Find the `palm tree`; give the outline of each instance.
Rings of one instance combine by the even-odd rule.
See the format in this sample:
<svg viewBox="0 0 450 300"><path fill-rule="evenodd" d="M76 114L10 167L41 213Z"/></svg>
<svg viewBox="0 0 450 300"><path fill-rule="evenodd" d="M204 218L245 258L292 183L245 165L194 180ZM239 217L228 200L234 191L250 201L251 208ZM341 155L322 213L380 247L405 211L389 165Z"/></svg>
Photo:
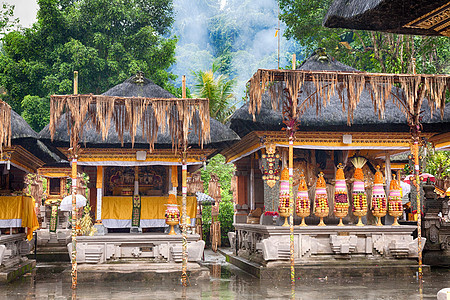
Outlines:
<svg viewBox="0 0 450 300"><path fill-rule="evenodd" d="M213 64L212 69L204 71L193 72L196 83L193 88L194 90L194 96L200 98L208 98L210 101L210 116L223 123L225 123L235 110L235 102L231 103L235 98L232 90L235 83L235 79L229 79L228 75L221 74L217 76L216 74L219 68L216 64Z"/></svg>

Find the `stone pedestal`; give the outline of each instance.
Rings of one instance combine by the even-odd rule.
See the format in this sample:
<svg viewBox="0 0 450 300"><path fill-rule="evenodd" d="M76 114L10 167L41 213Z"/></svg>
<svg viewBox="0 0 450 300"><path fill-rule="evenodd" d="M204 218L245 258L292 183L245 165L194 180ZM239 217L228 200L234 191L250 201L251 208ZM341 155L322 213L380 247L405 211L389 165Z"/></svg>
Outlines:
<svg viewBox="0 0 450 300"><path fill-rule="evenodd" d="M94 228L98 229L97 230L95 234L96 235L102 236L108 233L108 229L102 224L94 224Z"/></svg>
<svg viewBox="0 0 450 300"><path fill-rule="evenodd" d="M377 259L381 260L408 259L415 261L418 256L417 247L417 239L413 239L412 232L417 228L413 226L346 226L342 227L336 226L320 227L316 226L300 227L296 226L294 230L294 254L296 263L309 261L343 259ZM256 225L252 224L235 224L237 236L237 255L247 259L265 265L289 260L290 255L289 246L289 227Z"/></svg>

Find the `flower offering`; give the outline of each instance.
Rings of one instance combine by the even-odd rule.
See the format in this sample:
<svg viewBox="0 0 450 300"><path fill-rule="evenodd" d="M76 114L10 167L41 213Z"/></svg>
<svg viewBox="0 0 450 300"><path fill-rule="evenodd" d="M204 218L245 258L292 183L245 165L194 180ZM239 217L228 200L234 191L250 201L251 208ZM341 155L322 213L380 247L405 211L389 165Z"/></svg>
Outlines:
<svg viewBox="0 0 450 300"><path fill-rule="evenodd" d="M399 225L397 219L399 217L403 214L402 202L400 190L400 186L398 182L395 178L395 175L393 175L393 178L390 184L390 190L389 197L388 201L389 215L394 217L395 219L393 225Z"/></svg>
<svg viewBox="0 0 450 300"><path fill-rule="evenodd" d="M298 216L302 218L302 222L301 222L300 226L307 226L305 222L305 217L308 217L310 214L310 201L308 195L308 190L307 186L303 172L302 172L300 176L300 180L296 201L296 212Z"/></svg>
<svg viewBox="0 0 450 300"><path fill-rule="evenodd" d="M329 208L326 189L326 185L325 181L323 177L323 172L319 172L318 179L316 184L315 205L315 215L320 218L320 222L317 226L325 226L323 219L324 217L328 216L329 212Z"/></svg>
<svg viewBox="0 0 450 300"><path fill-rule="evenodd" d="M337 168L336 174L335 193L334 213L336 217L340 218L338 226L343 226L342 219L347 216L348 212L349 205L347 188L343 168L344 170L344 166L340 163Z"/></svg>
<svg viewBox="0 0 450 300"><path fill-rule="evenodd" d="M364 180L364 175L362 169L365 164L367 160L362 157L356 157L351 160L355 168L354 177L353 189L352 193L353 203L353 214L359 218L357 226L363 226L361 219L361 217L367 215L367 196L365 191Z"/></svg>
<svg viewBox="0 0 450 300"><path fill-rule="evenodd" d="M377 227L382 225L381 221L381 217L385 216L387 211L386 198L386 194L384 189L383 184L384 183L382 174L380 170L380 166L377 166L377 170L375 174L373 190L371 203L372 211L373 215L378 218Z"/></svg>

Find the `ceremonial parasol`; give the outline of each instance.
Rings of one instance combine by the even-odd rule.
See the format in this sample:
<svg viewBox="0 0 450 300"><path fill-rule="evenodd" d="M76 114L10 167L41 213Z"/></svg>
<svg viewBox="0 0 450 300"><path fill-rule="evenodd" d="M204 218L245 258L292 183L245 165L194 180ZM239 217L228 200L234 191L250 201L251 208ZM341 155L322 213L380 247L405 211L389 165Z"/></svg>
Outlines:
<svg viewBox="0 0 450 300"><path fill-rule="evenodd" d="M419 175L421 180L424 181L428 179L430 179L430 181L435 182L435 176L431 174L427 173L423 173ZM404 182L410 184L410 180L413 179L414 179L415 175L413 174L412 174L405 177Z"/></svg>
<svg viewBox="0 0 450 300"><path fill-rule="evenodd" d="M72 195L68 195L61 201L60 208L61 211L72 211ZM77 194L76 197L76 206L77 208L84 207L86 204L87 200L84 196Z"/></svg>

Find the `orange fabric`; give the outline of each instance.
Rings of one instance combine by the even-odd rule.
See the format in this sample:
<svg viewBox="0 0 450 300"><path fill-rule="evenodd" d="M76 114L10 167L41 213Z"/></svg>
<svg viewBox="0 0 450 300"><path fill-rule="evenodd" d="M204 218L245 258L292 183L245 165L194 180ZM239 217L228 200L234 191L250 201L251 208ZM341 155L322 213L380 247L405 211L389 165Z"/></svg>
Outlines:
<svg viewBox="0 0 450 300"><path fill-rule="evenodd" d="M32 197L28 197L24 196L22 200L23 205L22 216L22 227L26 227L27 229L27 239L30 240L33 238L33 232L40 227L37 218L34 207L35 205L35 201Z"/></svg>

